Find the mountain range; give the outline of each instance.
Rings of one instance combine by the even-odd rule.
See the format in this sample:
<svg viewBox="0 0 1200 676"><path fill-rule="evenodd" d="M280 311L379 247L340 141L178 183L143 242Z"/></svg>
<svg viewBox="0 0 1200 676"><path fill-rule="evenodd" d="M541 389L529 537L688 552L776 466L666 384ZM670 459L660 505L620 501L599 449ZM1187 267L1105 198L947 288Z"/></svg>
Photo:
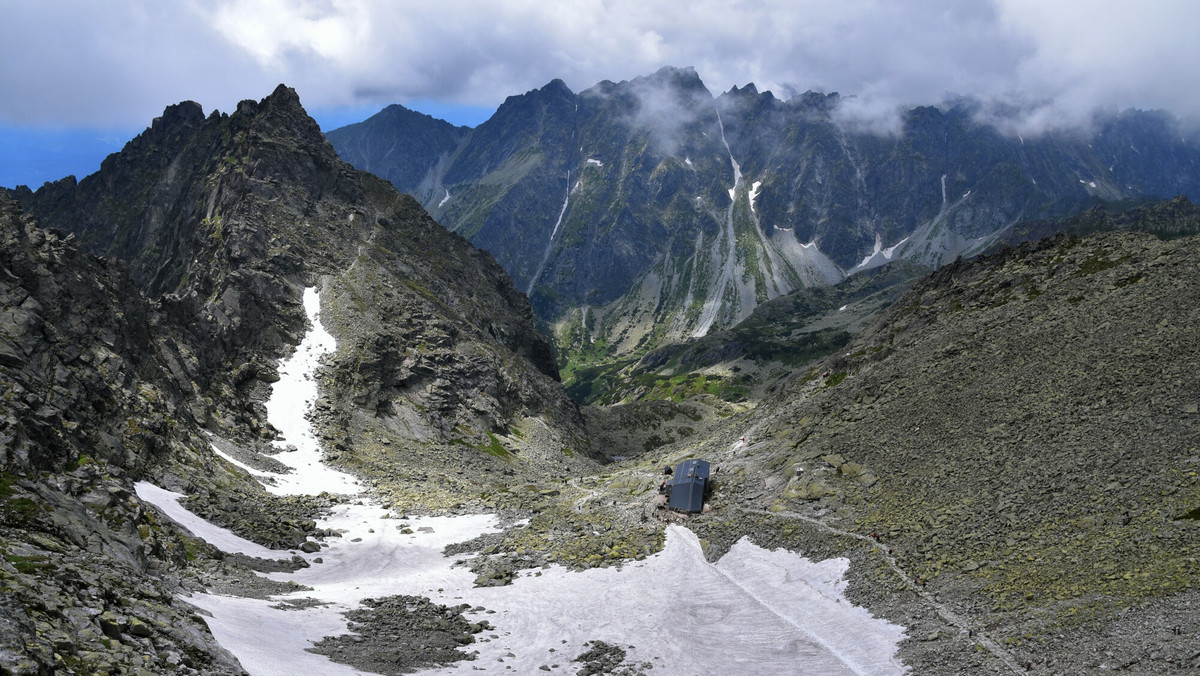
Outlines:
<svg viewBox="0 0 1200 676"><path fill-rule="evenodd" d="M392 106L365 121L326 134L343 158L415 196L437 220L491 253L529 297L539 318L552 327L564 355L602 345L615 357L735 325L761 303L801 288L835 283L851 274L901 258L930 268L982 251L1017 222L1065 216L1102 201L1198 194L1200 140L1163 111L1133 111L1097 116L1093 128L1022 134L1003 131L1013 120L968 99L899 111L898 128L886 129L846 114L843 96L809 92L782 101L752 84L713 96L693 69L665 68L651 75L617 83L606 81L575 94L561 80L506 100L489 120L471 130Z"/></svg>
<svg viewBox="0 0 1200 676"><path fill-rule="evenodd" d="M323 136L289 87L207 116L196 102L175 103L92 176L0 192L0 672L242 674L186 595L203 591L249 601L297 592L287 573L317 565L342 535L322 520L346 506L377 512L368 528L402 534L408 515L497 514L497 530L443 550L481 586L536 585L545 569L629 575L663 548L669 524L691 529L712 573L734 580L720 558L746 538L762 548L848 562L834 601L904 628L896 662L922 675L1016 671L1194 673L1200 514L1200 381L1196 375L1200 209L1186 199L1094 205L1096 198L1192 191L1191 141L1176 142L1169 118L1144 112L1121 115L1090 142L1049 134L1021 142L977 123L967 106L910 110L900 135L855 130L837 115L837 96L810 94L785 102L747 87L712 98L692 71L671 70L574 95L559 81L506 103L488 123L471 131L392 107L365 125L404 132L387 145L394 169L357 170L334 152L379 151L386 143ZM284 454L265 404L313 324L302 300L313 295L337 349L319 362L310 420L325 461L360 478L364 494L279 496L267 490ZM453 662L486 627L517 648L557 631L552 617L531 636L512 633L505 616L395 596L364 605L385 611L324 648L333 660L376 666L408 645L444 643ZM142 481L177 492L192 513L284 556L269 560L221 551L141 498ZM663 470L693 457L711 461L714 483L703 513L675 514L662 507ZM615 673L645 671L658 641L615 647L598 640L545 652L548 670L577 653ZM581 327L575 353L600 355L568 389L540 320ZM680 594L669 610L721 628L702 594ZM462 217L457 235L389 181L408 181L437 218ZM1148 158L1125 169L1114 160L1130 142ZM770 584L798 585L782 567Z"/></svg>

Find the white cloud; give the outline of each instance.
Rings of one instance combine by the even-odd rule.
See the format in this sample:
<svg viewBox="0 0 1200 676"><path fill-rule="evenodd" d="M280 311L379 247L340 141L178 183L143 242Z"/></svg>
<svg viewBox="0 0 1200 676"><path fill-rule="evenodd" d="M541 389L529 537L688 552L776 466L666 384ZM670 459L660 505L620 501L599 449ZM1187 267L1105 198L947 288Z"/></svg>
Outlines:
<svg viewBox="0 0 1200 676"><path fill-rule="evenodd" d="M260 98L281 81L295 87L309 108L425 99L490 106L561 76L577 92L603 79L622 80L648 74L665 65L694 66L714 93L751 82L778 95L815 88L854 97L861 111L890 111L898 105L937 103L950 94L1016 100L1047 121L1077 119L1094 106L1164 107L1179 114L1200 114L1199 45L1192 34L1200 21L1200 4L1190 0L1149 0L1139 3L1013 0L970 3L951 0L914 0L902 3L880 0L697 0L686 7L664 0L584 0L550 3L527 0L445 0L438 2L347 0L205 0L98 3L81 0L0 3L0 123L143 124L166 105L186 98L229 111L240 98Z"/></svg>

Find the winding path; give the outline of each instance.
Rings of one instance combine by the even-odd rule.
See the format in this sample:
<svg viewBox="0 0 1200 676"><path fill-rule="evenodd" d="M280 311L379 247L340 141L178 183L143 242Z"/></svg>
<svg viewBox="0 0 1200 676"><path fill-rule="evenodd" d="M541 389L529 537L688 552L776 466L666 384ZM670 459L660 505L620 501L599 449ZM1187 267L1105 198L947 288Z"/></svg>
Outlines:
<svg viewBox="0 0 1200 676"><path fill-rule="evenodd" d="M867 542L878 551L890 568L906 581L910 588L936 610L941 617L964 632L973 633L974 638L1015 673L1024 673L1022 666L998 643L984 632L971 627L968 620L936 599L934 595L911 581L915 578L900 567L894 556L888 553L888 548L883 544L868 536L836 528L815 518L787 510L776 512L765 510L740 507L731 507L735 510L747 513L787 518L804 521L831 535L849 537Z"/></svg>

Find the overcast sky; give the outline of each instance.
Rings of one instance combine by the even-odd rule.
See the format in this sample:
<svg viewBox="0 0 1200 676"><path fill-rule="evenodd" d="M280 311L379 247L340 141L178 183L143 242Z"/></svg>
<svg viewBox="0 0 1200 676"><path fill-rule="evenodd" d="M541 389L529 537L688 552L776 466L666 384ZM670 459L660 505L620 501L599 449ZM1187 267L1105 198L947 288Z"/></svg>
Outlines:
<svg viewBox="0 0 1200 676"><path fill-rule="evenodd" d="M37 147L69 139L65 153L91 142L117 144L143 128L169 104L190 98L209 110L231 111L240 99L265 97L280 81L296 88L305 106L328 128L366 117L388 103L404 103L459 123L477 124L507 96L541 86L557 76L577 92L605 79L617 81L651 73L664 65L693 66L714 94L751 82L781 98L810 89L856 96L860 114L876 115L903 105L938 103L955 94L1012 102L1026 108L1029 125L1064 124L1083 119L1095 108L1164 108L1181 117L1200 117L1200 0L761 0L692 0L685 11L677 0L110 0L0 0L0 185L55 154L38 155ZM21 181L40 186L39 174Z"/></svg>

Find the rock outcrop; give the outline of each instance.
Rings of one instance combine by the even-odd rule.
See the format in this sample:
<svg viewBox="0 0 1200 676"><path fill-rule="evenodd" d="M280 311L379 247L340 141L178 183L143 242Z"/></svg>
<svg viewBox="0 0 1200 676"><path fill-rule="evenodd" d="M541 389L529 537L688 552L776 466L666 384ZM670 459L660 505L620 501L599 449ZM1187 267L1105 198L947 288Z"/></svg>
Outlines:
<svg viewBox="0 0 1200 676"><path fill-rule="evenodd" d="M219 468L205 467L211 456L194 423L186 365L189 361L148 301L134 287L125 268L80 253L70 235L41 229L7 197L0 196L0 584L5 589L0 615L0 671L13 674L161 672L198 673L240 673L237 663L217 645L192 609L172 598L179 583L178 573L197 546L165 525L133 495L132 480L140 478L196 475L200 482L230 480Z"/></svg>

